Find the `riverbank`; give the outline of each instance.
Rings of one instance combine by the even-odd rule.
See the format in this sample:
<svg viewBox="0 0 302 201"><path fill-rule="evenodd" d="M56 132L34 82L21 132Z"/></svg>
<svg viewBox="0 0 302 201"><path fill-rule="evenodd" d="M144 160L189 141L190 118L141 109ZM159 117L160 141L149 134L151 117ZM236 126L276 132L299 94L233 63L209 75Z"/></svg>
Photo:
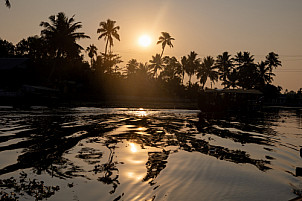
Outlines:
<svg viewBox="0 0 302 201"><path fill-rule="evenodd" d="M143 100L145 101L137 100L121 100L99 101L88 101L74 100L76 101L71 101L68 103L63 103L62 106L71 107L92 107L113 108L135 108L156 109L198 109L198 107L197 100L177 101L173 101L169 100L165 101L161 101Z"/></svg>
<svg viewBox="0 0 302 201"><path fill-rule="evenodd" d="M28 99L19 98L9 99L3 100L5 99L0 100L0 106L11 106L17 108L27 108L33 106L61 107L88 107L111 108L130 108L163 109L198 109L198 104L196 99L184 99L162 98L138 97L126 96L122 96L118 97L117 96L113 97L107 97L102 99L88 98L71 98L49 99L36 99L32 98Z"/></svg>

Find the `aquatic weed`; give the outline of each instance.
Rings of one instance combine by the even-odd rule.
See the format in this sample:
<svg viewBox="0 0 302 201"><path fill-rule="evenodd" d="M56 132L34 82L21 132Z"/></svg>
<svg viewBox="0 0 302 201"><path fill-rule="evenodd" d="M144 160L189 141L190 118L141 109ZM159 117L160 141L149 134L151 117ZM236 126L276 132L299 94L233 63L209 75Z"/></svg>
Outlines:
<svg viewBox="0 0 302 201"><path fill-rule="evenodd" d="M18 194L19 196L23 196L26 194L35 198L35 200L40 200L51 197L51 196L55 194L56 191L60 190L60 186L48 186L44 185L44 181L38 181L35 179L31 180L30 178L27 178L27 174L21 171L20 175L19 180L18 180L13 177L12 177L8 179L0 179L0 192L1 200L18 200ZM13 191L11 192L7 192L5 191Z"/></svg>

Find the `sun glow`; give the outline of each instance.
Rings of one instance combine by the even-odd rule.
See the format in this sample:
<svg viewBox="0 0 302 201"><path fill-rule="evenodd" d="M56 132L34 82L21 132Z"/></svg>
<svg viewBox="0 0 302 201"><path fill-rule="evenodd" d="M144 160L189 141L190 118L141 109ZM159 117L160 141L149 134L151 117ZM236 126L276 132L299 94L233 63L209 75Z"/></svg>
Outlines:
<svg viewBox="0 0 302 201"><path fill-rule="evenodd" d="M143 47L147 47L150 46L151 42L152 41L150 36L146 35L141 35L143 36L140 36L138 41L139 45Z"/></svg>

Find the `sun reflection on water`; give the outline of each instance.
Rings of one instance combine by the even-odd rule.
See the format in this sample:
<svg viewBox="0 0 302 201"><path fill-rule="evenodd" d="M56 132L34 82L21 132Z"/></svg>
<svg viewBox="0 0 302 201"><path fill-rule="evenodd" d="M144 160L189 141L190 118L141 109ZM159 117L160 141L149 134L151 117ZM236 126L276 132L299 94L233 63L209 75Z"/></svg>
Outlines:
<svg viewBox="0 0 302 201"><path fill-rule="evenodd" d="M142 164L145 162L142 160L135 160L131 158L126 159L131 163L134 164Z"/></svg>
<svg viewBox="0 0 302 201"><path fill-rule="evenodd" d="M138 108L140 109L137 111L138 116L144 117L147 116L147 112L142 108Z"/></svg>
<svg viewBox="0 0 302 201"><path fill-rule="evenodd" d="M138 150L135 144L133 143L129 143L131 152L136 153Z"/></svg>
<svg viewBox="0 0 302 201"><path fill-rule="evenodd" d="M139 181L143 179L144 175L140 175L133 172L128 172L127 174L128 178L133 179L137 181Z"/></svg>

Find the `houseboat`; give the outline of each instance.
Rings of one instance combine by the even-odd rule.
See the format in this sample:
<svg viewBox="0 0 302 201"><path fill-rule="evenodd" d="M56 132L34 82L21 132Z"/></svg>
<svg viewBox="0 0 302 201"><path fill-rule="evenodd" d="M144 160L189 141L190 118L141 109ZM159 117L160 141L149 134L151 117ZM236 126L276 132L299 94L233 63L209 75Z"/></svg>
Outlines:
<svg viewBox="0 0 302 201"><path fill-rule="evenodd" d="M202 113L219 113L223 114L230 113L228 114L235 113L247 113L256 112L261 110L262 106L263 93L258 90L229 89L206 89L201 92L198 99L198 106Z"/></svg>

